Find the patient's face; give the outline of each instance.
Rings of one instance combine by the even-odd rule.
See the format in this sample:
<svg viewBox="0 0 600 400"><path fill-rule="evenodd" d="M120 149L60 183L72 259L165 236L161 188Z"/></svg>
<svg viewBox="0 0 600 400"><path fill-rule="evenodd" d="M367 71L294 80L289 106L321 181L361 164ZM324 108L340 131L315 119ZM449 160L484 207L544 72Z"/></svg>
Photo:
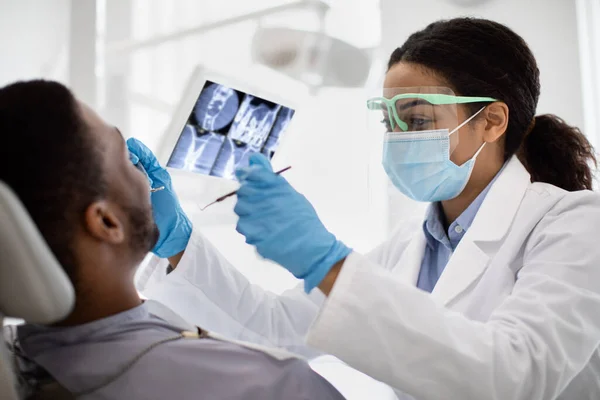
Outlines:
<svg viewBox="0 0 600 400"><path fill-rule="evenodd" d="M104 177L107 183L107 202L109 207L123 227L125 239L124 246L129 252L142 257L154 246L158 238L158 229L153 219L150 198L150 185L145 175L131 163L128 150L124 139L118 129L106 123L87 105L80 103L83 118L102 152Z"/></svg>

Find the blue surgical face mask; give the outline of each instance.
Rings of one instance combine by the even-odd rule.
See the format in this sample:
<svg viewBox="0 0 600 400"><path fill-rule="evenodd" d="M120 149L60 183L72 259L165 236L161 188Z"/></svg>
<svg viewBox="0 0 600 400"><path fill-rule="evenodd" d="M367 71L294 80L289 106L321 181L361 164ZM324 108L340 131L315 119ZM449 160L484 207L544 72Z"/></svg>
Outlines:
<svg viewBox="0 0 600 400"><path fill-rule="evenodd" d="M383 159L382 161L384 169L394 185L405 195L415 200L425 202L432 202L448 200L456 197L461 193L470 178L476 158L484 146L485 141L472 158L459 167L450 160L450 136L456 132L482 111L485 106L451 132L447 129L406 132L387 132L384 141Z"/></svg>

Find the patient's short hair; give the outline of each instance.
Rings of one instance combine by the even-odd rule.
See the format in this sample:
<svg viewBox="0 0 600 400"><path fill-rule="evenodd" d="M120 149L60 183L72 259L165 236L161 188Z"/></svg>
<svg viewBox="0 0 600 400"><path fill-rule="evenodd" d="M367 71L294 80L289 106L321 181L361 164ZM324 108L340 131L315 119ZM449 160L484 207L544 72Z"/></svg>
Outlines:
<svg viewBox="0 0 600 400"><path fill-rule="evenodd" d="M76 265L72 245L78 225L82 223L85 209L94 201L103 197L106 190L102 168L102 155L82 118L78 104L70 90L60 83L41 80L16 83L0 88L0 179L9 185L18 196L28 211L60 263L72 280L76 280Z"/></svg>

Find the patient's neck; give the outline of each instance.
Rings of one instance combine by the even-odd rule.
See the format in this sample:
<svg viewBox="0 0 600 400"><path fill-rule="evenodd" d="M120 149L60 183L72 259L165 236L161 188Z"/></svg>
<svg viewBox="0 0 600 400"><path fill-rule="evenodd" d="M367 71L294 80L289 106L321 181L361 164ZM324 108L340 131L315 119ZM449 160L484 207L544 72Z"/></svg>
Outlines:
<svg viewBox="0 0 600 400"><path fill-rule="evenodd" d="M125 270L124 272L111 275L98 276L83 280L78 281L76 287L76 294L75 305L72 311L67 318L56 324L56 326L71 326L84 324L101 319L129 310L142 304L142 302L134 285L133 280L133 274L127 274Z"/></svg>

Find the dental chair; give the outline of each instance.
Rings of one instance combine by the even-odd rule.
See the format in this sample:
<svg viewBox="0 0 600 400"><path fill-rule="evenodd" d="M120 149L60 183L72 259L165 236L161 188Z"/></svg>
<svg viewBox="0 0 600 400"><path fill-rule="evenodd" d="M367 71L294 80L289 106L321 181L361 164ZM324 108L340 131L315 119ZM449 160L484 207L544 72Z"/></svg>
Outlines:
<svg viewBox="0 0 600 400"><path fill-rule="evenodd" d="M24 320L31 323L50 324L59 321L68 315L74 304L74 290L70 282L24 207L17 197L7 185L0 180L0 327L4 326L4 317L11 317ZM15 354L10 351L5 338L0 342L0 400L42 399L69 399L74 398L55 382L44 382L33 395L26 395L22 387Z"/></svg>

